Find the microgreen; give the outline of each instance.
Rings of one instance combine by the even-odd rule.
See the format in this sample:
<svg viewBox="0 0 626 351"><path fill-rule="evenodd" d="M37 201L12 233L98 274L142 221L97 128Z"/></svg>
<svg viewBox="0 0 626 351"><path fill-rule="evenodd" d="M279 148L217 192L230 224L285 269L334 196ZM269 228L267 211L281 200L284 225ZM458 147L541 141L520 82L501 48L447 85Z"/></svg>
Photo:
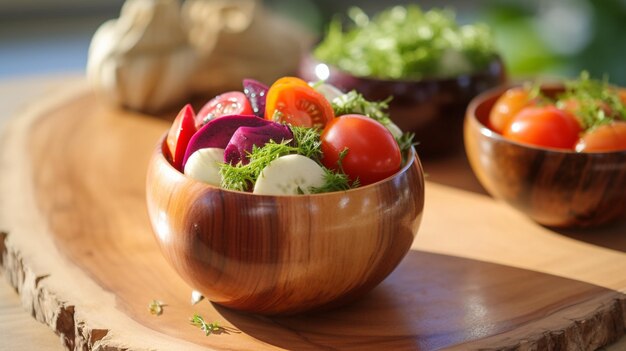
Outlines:
<svg viewBox="0 0 626 351"><path fill-rule="evenodd" d="M606 76L601 80L591 79L588 72L583 71L578 79L568 81L565 85L565 92L557 97L557 106L561 108L567 108L567 104L575 100L574 112L585 130L589 130L604 124L610 123L616 119L626 120L626 107L620 98L618 88L609 84L608 78Z"/></svg>
<svg viewBox="0 0 626 351"><path fill-rule="evenodd" d="M218 322L207 323L202 316L196 313L193 317L189 319L190 324L200 328L205 334L206 337L212 334L233 333L240 333L240 331L236 329L224 326L220 326Z"/></svg>
<svg viewBox="0 0 626 351"><path fill-rule="evenodd" d="M485 24L461 25L457 24L454 11L446 9L435 9L423 12L418 5L392 7L371 18L358 8L352 8L347 12L351 22L345 29L340 18L336 17L331 21L326 31L324 39L315 49L314 54L317 58L358 76L370 76L395 79L404 78L421 78L427 76L449 76L466 73L486 67L495 55L495 41L490 30Z"/></svg>

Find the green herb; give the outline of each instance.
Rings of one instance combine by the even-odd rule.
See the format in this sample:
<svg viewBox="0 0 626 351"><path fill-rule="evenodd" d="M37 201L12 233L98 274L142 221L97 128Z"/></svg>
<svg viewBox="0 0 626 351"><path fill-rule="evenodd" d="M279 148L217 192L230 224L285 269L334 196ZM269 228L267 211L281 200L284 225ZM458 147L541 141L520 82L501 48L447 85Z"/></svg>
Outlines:
<svg viewBox="0 0 626 351"><path fill-rule="evenodd" d="M616 119L626 120L626 108L620 98L618 89L610 84L605 76L603 80L597 80L591 79L588 72L583 71L578 79L566 82L566 91L562 94L558 96L556 104L560 108L567 108L567 105L574 102L574 112L585 130L592 129L601 125L610 123Z"/></svg>
<svg viewBox="0 0 626 351"><path fill-rule="evenodd" d="M190 319L190 323L195 326L200 328L205 334L207 336L211 334L220 334L225 333L227 334L232 332L236 333L240 333L240 331L232 328L221 326L217 322L207 323L202 316L198 314L194 314L194 316Z"/></svg>
<svg viewBox="0 0 626 351"><path fill-rule="evenodd" d="M387 110L389 107L389 103L393 97L389 97L383 101L373 102L366 100L363 95L354 90L349 92L336 98L331 102L335 115L339 116L352 113L365 115L376 120L382 124L387 125L391 123Z"/></svg>
<svg viewBox="0 0 626 351"><path fill-rule="evenodd" d="M495 44L490 30L485 24L457 25L454 11L443 9L436 9L424 12L416 5L410 5L405 7L397 6L387 9L371 19L359 8L351 8L347 13L352 22L345 31L339 18L334 18L330 23L324 39L313 52L317 58L358 76L369 76L394 79L407 78L421 78L427 76L452 76L486 68L495 55Z"/></svg>
<svg viewBox="0 0 626 351"><path fill-rule="evenodd" d="M220 169L220 174L222 178L221 187L226 189L242 191L246 191L257 179L262 171L269 163L278 158L290 154L299 154L310 158L319 163L319 159L322 157L320 135L318 130L311 128L298 127L290 126L291 130L294 135L293 144L290 139L279 143L271 141L260 147L254 146L249 156L249 163L244 165L241 162L235 165L223 164Z"/></svg>
<svg viewBox="0 0 626 351"><path fill-rule="evenodd" d="M294 140L297 146L297 153L317 161L322 157L320 134L318 130L311 128L293 126L289 126L294 136Z"/></svg>
<svg viewBox="0 0 626 351"><path fill-rule="evenodd" d="M158 316L160 316L163 312L163 307L166 306L163 302L156 300L152 300L150 304L149 303L148 308L151 314Z"/></svg>
<svg viewBox="0 0 626 351"><path fill-rule="evenodd" d="M414 141L415 134L410 132L404 132L401 137L397 138L396 139L397 142L401 151L403 162L404 164L406 161L406 157L408 156L409 152L409 151L413 146L418 144L418 143Z"/></svg>
<svg viewBox="0 0 626 351"><path fill-rule="evenodd" d="M229 190L246 191L256 180L264 168L272 161L282 156L298 152L298 147L290 145L291 140L282 141L281 143L277 143L271 140L262 147L254 146L249 156L249 163L244 165L240 162L234 166L227 163L221 164L220 173L222 179L221 183L221 187Z"/></svg>
<svg viewBox="0 0 626 351"><path fill-rule="evenodd" d="M294 135L294 140L288 140L277 143L272 140L261 147L254 146L249 156L249 163L244 165L240 162L234 166L227 163L222 164L220 170L220 174L222 178L221 187L226 189L242 191L246 191L256 180L259 176L261 172L269 163L278 158L290 154L300 154L317 161L321 155L319 131L311 128L295 127L291 126L291 130Z"/></svg>
<svg viewBox="0 0 626 351"><path fill-rule="evenodd" d="M320 187L313 187L309 189L312 194L339 191L344 191L361 186L358 179L353 182L351 182L348 176L344 173L339 173L329 169L325 167L322 167L325 173L324 176L324 184Z"/></svg>
<svg viewBox="0 0 626 351"><path fill-rule="evenodd" d="M319 193L339 191L344 191L361 186L358 178L353 181L351 181L343 169L343 160L348 152L348 148L344 148L339 154L339 158L337 162L338 170L331 170L323 166L322 167L325 173L324 176L324 184L320 187L313 187L309 189L312 193Z"/></svg>

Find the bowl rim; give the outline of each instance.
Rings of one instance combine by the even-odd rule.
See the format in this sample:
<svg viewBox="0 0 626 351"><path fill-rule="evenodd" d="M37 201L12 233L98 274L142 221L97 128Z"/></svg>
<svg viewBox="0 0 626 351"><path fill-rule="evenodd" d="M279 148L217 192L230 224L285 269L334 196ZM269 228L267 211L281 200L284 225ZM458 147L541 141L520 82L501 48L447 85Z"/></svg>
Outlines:
<svg viewBox="0 0 626 351"><path fill-rule="evenodd" d="M423 170L421 166L421 162L414 146L411 146L405 162L398 171L392 175L373 183L363 186L342 191L338 191L312 194L284 195L274 195L254 194L251 192L240 191L227 189L200 181L189 177L175 168L163 153L166 147L166 141L168 132L166 131L159 139L153 158L158 158L158 161L164 164L168 171L178 175L187 181L191 181L199 184L205 187L206 189L217 190L229 193L259 197L299 198L305 199L311 197L327 196L333 194L344 194L362 191L378 186L384 183L393 181L398 177L406 173L417 162L419 171L423 179Z"/></svg>
<svg viewBox="0 0 626 351"><path fill-rule="evenodd" d="M327 66L331 72L335 72L352 78L371 82L379 84L431 84L435 83L442 84L448 83L452 84L460 80L473 80L496 75L506 77L506 69L504 61L502 57L499 53L494 53L492 59L488 62L484 68L472 72L449 76L445 76L439 77L435 75L426 75L420 78L399 78L395 79L370 76L359 76L342 69L330 63L321 60L316 57L313 52L317 45L316 43L301 59L301 64L308 61L314 65L323 64ZM493 65L497 65L497 69L494 69ZM507 79L501 79L504 81Z"/></svg>
<svg viewBox="0 0 626 351"><path fill-rule="evenodd" d="M503 135L493 130L486 125L477 117L476 112L478 108L492 98L497 99L509 89L524 86L523 82L517 83L507 84L489 89L473 98L468 105L466 112L466 119L472 121L478 128L480 134L489 139L493 139L505 143L513 145L517 147L530 149L538 151L556 154L587 155L601 157L601 156L622 154L626 156L626 150L580 152L575 150L546 147L542 147L530 144L519 142L505 138ZM563 81L548 80L540 83L541 90L548 89L561 89L565 86Z"/></svg>

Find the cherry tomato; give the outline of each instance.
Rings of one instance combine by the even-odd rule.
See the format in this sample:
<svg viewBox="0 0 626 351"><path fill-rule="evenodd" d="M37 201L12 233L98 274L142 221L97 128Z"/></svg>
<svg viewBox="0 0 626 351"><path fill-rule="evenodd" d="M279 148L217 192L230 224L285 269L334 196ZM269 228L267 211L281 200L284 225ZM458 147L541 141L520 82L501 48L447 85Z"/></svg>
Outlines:
<svg viewBox="0 0 626 351"><path fill-rule="evenodd" d="M331 105L324 96L316 91L305 82L300 79L292 77L285 77L276 81L270 88L267 93L265 119L280 122L288 123L297 126L322 128L330 121L334 118L334 113ZM275 115L275 111L280 113Z"/></svg>
<svg viewBox="0 0 626 351"><path fill-rule="evenodd" d="M307 82L299 78L293 77L282 77L275 81L272 85L273 86L277 86L285 84L287 85L292 84L302 86L309 86Z"/></svg>
<svg viewBox="0 0 626 351"><path fill-rule="evenodd" d="M367 185L389 177L400 169L402 160L399 146L391 133L380 123L366 116L358 115L345 115L329 121L321 135L322 164L327 168L339 170L338 161L343 150L347 148L347 152L341 162L342 168L352 181L359 179L361 185Z"/></svg>
<svg viewBox="0 0 626 351"><path fill-rule="evenodd" d="M497 99L490 112L489 119L489 127L493 130L499 133L502 133L515 115L524 108L533 104L530 97L530 93L528 89L520 87L509 89Z"/></svg>
<svg viewBox="0 0 626 351"><path fill-rule="evenodd" d="M503 132L504 137L518 142L530 144L538 146L565 149L573 149L578 139L581 132L581 127L576 118L569 113L559 109L552 105L546 106L532 106L524 108L516 115L513 118Z"/></svg>
<svg viewBox="0 0 626 351"><path fill-rule="evenodd" d="M197 129L198 129L209 121L216 118L228 115L253 115L254 113L251 105L248 99L244 93L237 91L233 91L219 95L212 99L203 106L197 115L195 124Z"/></svg>
<svg viewBox="0 0 626 351"><path fill-rule="evenodd" d="M580 139L576 145L576 151L583 152L600 152L609 151L626 150L626 122L620 122L618 121L595 128L585 133Z"/></svg>
<svg viewBox="0 0 626 351"><path fill-rule="evenodd" d="M169 152L169 156L174 167L180 171L182 170L182 164L187 146L191 137L196 133L195 120L195 114L191 105L187 104L181 110L174 121L170 129L166 140Z"/></svg>

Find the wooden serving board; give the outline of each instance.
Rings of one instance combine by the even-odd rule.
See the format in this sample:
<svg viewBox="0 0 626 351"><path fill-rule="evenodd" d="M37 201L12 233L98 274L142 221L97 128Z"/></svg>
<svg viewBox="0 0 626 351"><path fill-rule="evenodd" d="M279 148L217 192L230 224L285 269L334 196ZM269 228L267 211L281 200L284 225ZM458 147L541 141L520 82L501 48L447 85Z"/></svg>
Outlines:
<svg viewBox="0 0 626 351"><path fill-rule="evenodd" d="M425 163L427 178L425 214L413 248L395 272L369 294L350 305L328 312L292 317L270 318L235 312L205 301L193 306L190 302L191 290L164 261L152 235L145 203L145 173L149 156L170 124L168 119L108 108L81 83L61 88L58 94L33 106L13 120L0 148L0 228L6 232L0 236L3 270L33 315L60 334L67 348L86 350L269 350L364 349L423 350L448 349L567 350L592 350L617 340L626 330L626 226L624 222L603 229L578 232L558 232L536 225L521 214L482 193L463 158ZM187 321L195 313L228 328L229 332L206 336ZM147 306L155 298L167 304L161 316L150 315Z"/></svg>

